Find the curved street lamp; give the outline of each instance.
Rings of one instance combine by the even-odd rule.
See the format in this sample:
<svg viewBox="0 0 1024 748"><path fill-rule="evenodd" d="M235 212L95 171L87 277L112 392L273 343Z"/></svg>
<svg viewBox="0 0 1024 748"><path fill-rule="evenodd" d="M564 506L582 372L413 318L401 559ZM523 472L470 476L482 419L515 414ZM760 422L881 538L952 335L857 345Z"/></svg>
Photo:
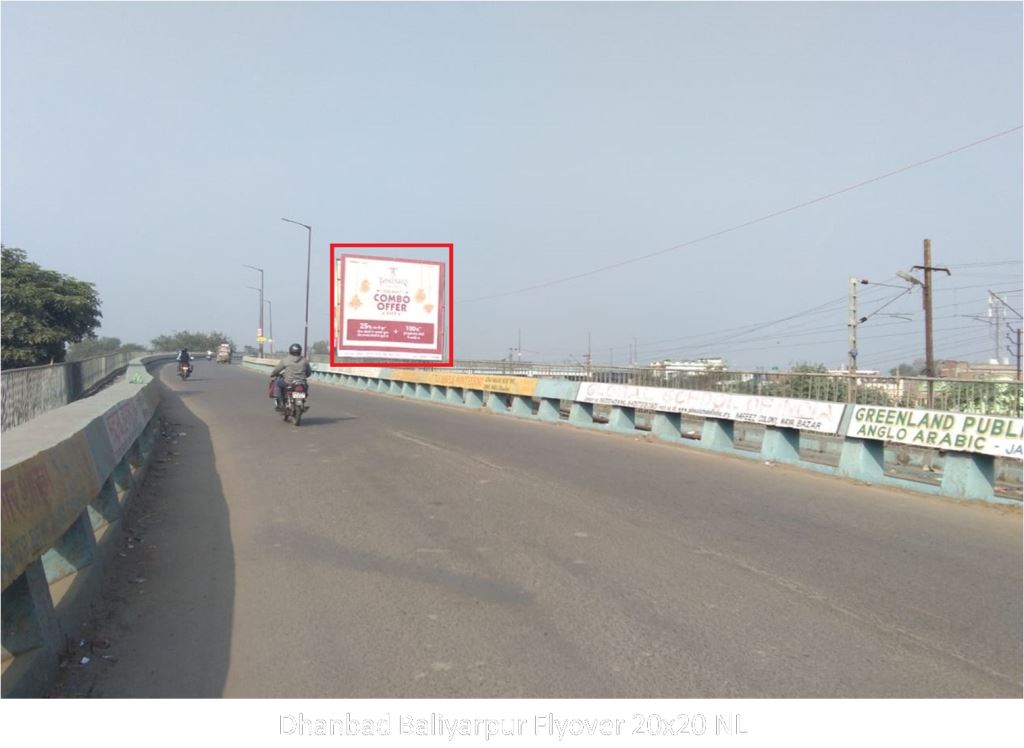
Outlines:
<svg viewBox="0 0 1024 748"><path fill-rule="evenodd" d="M309 354L308 341L309 298L310 276L311 244L311 226L288 218L283 218L280 220L304 227L308 231L307 244L307 268L306 287L305 310L305 323L303 345L303 351L307 358Z"/></svg>
<svg viewBox="0 0 1024 748"><path fill-rule="evenodd" d="M246 264L242 264L245 267L256 270L260 273L260 284L259 291L260 295L259 318L259 329L258 338L264 338L263 331L264 327L263 322L263 306L264 270L258 267ZM258 339L258 349L260 358L262 358L264 352L263 347L263 343Z"/></svg>

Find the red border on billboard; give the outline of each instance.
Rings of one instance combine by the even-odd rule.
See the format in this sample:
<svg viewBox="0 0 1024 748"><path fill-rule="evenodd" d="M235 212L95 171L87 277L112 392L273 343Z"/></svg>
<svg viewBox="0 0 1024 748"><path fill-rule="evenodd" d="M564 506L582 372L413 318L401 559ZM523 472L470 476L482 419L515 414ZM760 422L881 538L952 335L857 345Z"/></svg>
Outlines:
<svg viewBox="0 0 1024 748"><path fill-rule="evenodd" d="M329 322L330 366L335 368L364 367L395 368L399 367L420 368L436 367L441 368L454 368L454 295L453 291L454 273L454 245L450 243L330 243L329 296L330 301ZM436 362L427 361L405 362L397 362L387 359L376 361L353 362L337 361L335 357L336 350L335 319L335 289L336 249L358 249L360 248L380 249L385 248L448 248L448 279L442 278L442 300L447 293L448 311L448 357L446 361ZM415 260L410 258L391 258L373 255L352 255L375 259L391 259L409 262L423 262L432 264L436 261ZM446 279L447 289L443 287Z"/></svg>

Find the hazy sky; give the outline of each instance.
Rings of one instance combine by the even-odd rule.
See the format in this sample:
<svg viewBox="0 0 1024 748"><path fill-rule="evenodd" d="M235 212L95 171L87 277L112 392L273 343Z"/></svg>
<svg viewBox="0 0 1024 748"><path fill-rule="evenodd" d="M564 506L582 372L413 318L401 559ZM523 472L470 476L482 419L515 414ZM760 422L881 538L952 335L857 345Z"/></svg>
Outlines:
<svg viewBox="0 0 1024 748"><path fill-rule="evenodd" d="M242 264L263 266L278 344L302 339L306 265L306 231L280 221L285 216L314 225L310 341L328 336L328 244L334 242L455 242L456 357L505 357L521 329L526 358L581 359L591 333L594 361L625 363L635 336L641 360L722 355L734 369L809 361L845 366L848 279L851 275L900 286L893 273L922 263L922 239L932 239L935 262L954 271L935 280L937 356L983 360L995 352L994 328L985 321L989 288L1021 311L1022 131L777 217L604 272L519 293L513 292L691 242L1022 125L1021 3L414 3L3 3L2 11L2 238L43 265L96 283L103 302L103 334L139 343L175 329L224 330L242 344L255 342L257 274ZM921 297L915 290L860 326L862 368L884 368L924 355ZM902 289L862 286L861 314L870 314Z"/></svg>

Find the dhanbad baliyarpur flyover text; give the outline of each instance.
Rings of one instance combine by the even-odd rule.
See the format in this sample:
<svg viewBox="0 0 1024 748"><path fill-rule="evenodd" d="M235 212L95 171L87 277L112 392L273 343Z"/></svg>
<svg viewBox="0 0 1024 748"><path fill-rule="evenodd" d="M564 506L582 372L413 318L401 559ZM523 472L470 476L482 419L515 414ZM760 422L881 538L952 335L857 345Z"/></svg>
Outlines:
<svg viewBox="0 0 1024 748"><path fill-rule="evenodd" d="M443 736L450 741L463 737L471 738L526 737L546 736L562 740L573 737L608 737L628 735L665 736L739 735L748 733L741 714L732 713L703 714L699 713L679 714L636 713L630 717L558 716L552 713L536 714L526 717L480 718L463 718L432 712L426 715L387 714L374 718L357 717L348 712L343 717L319 718L300 713L280 715L279 734L288 736L337 737Z"/></svg>

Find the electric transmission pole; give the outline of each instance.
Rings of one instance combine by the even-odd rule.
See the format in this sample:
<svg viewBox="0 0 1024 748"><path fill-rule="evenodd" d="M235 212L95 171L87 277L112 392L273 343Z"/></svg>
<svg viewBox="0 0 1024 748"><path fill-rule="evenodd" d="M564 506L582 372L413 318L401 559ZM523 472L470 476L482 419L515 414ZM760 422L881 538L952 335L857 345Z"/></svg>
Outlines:
<svg viewBox="0 0 1024 748"><path fill-rule="evenodd" d="M926 353L926 365L928 408L934 408L934 378L936 374L935 369L933 342L932 297L932 271L941 271L951 275L947 267L932 267L931 239L924 239L924 266L914 266L914 269L920 269L924 271L923 294L923 300L925 315Z"/></svg>

